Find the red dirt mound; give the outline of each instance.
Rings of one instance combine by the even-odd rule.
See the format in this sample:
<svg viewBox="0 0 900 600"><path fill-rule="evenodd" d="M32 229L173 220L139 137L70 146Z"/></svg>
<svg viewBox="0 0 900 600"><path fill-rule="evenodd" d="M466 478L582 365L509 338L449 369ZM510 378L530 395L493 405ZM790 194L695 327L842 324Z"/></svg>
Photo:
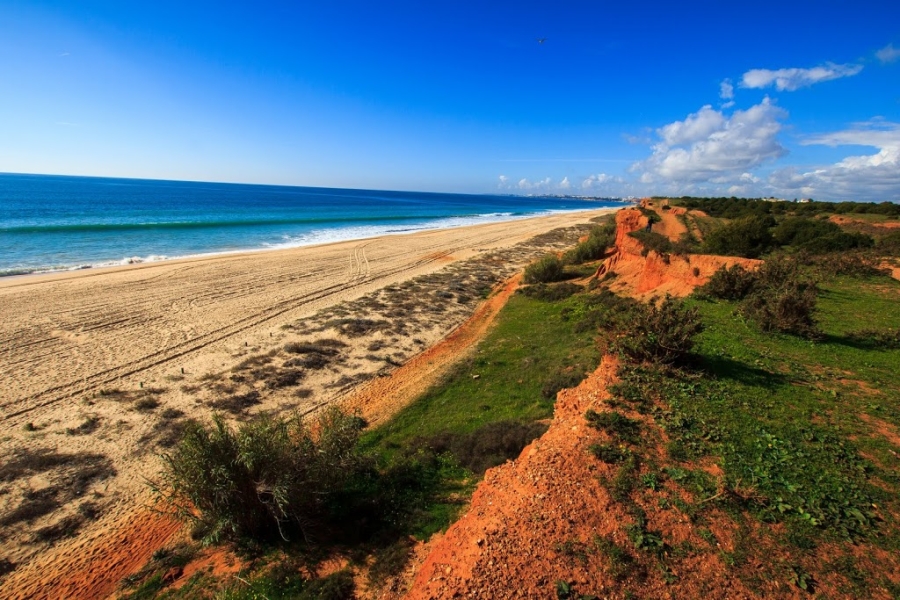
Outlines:
<svg viewBox="0 0 900 600"><path fill-rule="evenodd" d="M441 537L430 544L431 549L415 576L406 600L449 598L554 598L557 582L564 581L579 594L619 597L623 589L622 573L616 573L607 555L595 548L598 539L612 540L620 547L629 546L624 527L632 520L621 504L614 501L601 481L613 476L614 468L590 456L587 448L598 439L598 432L586 426L584 415L589 408L602 412L616 368L616 360L606 356L598 369L577 388L559 392L553 422L546 434L525 448L517 460L489 470L473 496L469 511ZM687 558L678 565L678 573L645 571L635 583L642 597L700 597L714 589L723 593L721 574L726 571L719 554ZM694 526L673 511L657 511L650 514L651 526L673 541L698 540ZM727 598L753 597L739 581L728 582ZM729 531L716 533L724 550L731 545ZM672 585L671 576L676 575L677 583Z"/></svg>
<svg viewBox="0 0 900 600"><path fill-rule="evenodd" d="M654 251L647 251L641 241L627 234L647 228L648 220L638 209L623 209L616 214L617 229L614 253L602 264L597 273L599 278L613 272L617 278L609 285L614 291L640 298L645 298L655 295L670 294L674 296L687 296L696 287L705 283L713 273L721 267L739 264L749 269L755 269L762 262L757 260L709 255L661 255ZM681 225L671 211L658 211L663 217L666 231L677 237L685 229L682 225L680 231L673 223ZM663 234L663 229L658 230L655 224L652 230Z"/></svg>

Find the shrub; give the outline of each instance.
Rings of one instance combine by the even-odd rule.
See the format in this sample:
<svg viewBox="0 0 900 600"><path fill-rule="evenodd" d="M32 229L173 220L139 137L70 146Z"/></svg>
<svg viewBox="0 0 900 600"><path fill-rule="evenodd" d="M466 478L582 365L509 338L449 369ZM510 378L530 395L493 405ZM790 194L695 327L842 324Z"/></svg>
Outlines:
<svg viewBox="0 0 900 600"><path fill-rule="evenodd" d="M813 255L806 252L797 253L797 260L803 264L813 266L825 276L836 275L843 275L860 277L890 275L889 271L881 268L879 258L870 254L857 251L853 252L832 253L817 255Z"/></svg>
<svg viewBox="0 0 900 600"><path fill-rule="evenodd" d="M594 444L589 447L589 451L597 458L603 462L610 464L616 464L624 461L631 455L630 451L626 448L607 443L601 443L599 444Z"/></svg>
<svg viewBox="0 0 900 600"><path fill-rule="evenodd" d="M566 264L580 264L602 258L606 252L606 249L614 244L616 227L614 221L604 226L596 226L592 228L586 240L579 243L576 247L565 254L563 260Z"/></svg>
<svg viewBox="0 0 900 600"><path fill-rule="evenodd" d="M552 285L540 283L521 288L518 292L528 297L547 302L553 302L563 300L583 291L584 287L573 283L566 282Z"/></svg>
<svg viewBox="0 0 900 600"><path fill-rule="evenodd" d="M777 226L773 232L774 241L781 245L790 245L802 250L815 254L844 251L860 248L871 248L875 242L870 236L860 233L851 233L845 232L837 225L829 221L795 217L787 219Z"/></svg>
<svg viewBox="0 0 900 600"><path fill-rule="evenodd" d="M460 465L476 473L482 473L488 469L518 457L524 447L548 430L546 425L539 423L523 423L516 421L500 421L485 425L469 434L442 433L428 438L416 438L411 443L409 453L414 454L423 450L436 455L451 453Z"/></svg>
<svg viewBox="0 0 900 600"><path fill-rule="evenodd" d="M879 254L895 256L900 255L900 230L896 230L883 236L878 239L875 247Z"/></svg>
<svg viewBox="0 0 900 600"><path fill-rule="evenodd" d="M752 291L756 278L755 274L746 270L739 265L734 265L730 268L723 265L710 277L707 283L697 289L695 293L699 296L735 301L743 299Z"/></svg>
<svg viewBox="0 0 900 600"><path fill-rule="evenodd" d="M165 455L161 482L153 487L184 520L201 522L209 532L206 540L286 537L293 530L306 534L325 523L325 507L329 500L362 465L362 460L356 450L359 433L365 423L360 419L330 408L321 416L314 427L307 427L299 417L290 418L262 416L233 430L216 414L211 427L191 422L173 453Z"/></svg>
<svg viewBox="0 0 900 600"><path fill-rule="evenodd" d="M861 346L874 349L879 349L883 350L890 349L900 349L900 328L881 330L865 329L847 333L847 338L851 341Z"/></svg>
<svg viewBox="0 0 900 600"><path fill-rule="evenodd" d="M796 263L785 259L773 259L766 262L757 272L757 282L752 293L744 300L740 307L740 313L756 321L763 331L778 331L812 339L816 339L821 336L813 317L816 306L817 286L803 278Z"/></svg>
<svg viewBox="0 0 900 600"><path fill-rule="evenodd" d="M772 247L773 239L769 228L775 221L770 217L745 217L734 221L710 233L707 237L704 244L705 250L709 253L730 256L739 256L749 258L758 258Z"/></svg>
<svg viewBox="0 0 900 600"><path fill-rule="evenodd" d="M620 352L629 358L638 361L651 361L669 365L686 362L693 347L693 339L703 328L697 308L689 308L682 302L667 295L660 304L638 305L630 316L630 322L623 323L616 344Z"/></svg>
<svg viewBox="0 0 900 600"><path fill-rule="evenodd" d="M585 415L586 420L590 426L596 429L601 430L624 441L635 443L639 440L640 432L640 422L636 420L631 419L616 411L598 413L592 410L588 410Z"/></svg>
<svg viewBox="0 0 900 600"><path fill-rule="evenodd" d="M651 231L639 230L629 233L629 235L641 242L644 247L642 254L645 255L650 251L654 251L661 255L672 253L674 249L673 245L669 238L661 234Z"/></svg>
<svg viewBox="0 0 900 600"><path fill-rule="evenodd" d="M585 377L584 373L574 370L569 371L561 371L554 374L546 381L542 387L541 393L543 397L549 400L554 400L561 389L573 388L579 385Z"/></svg>
<svg viewBox="0 0 900 600"><path fill-rule="evenodd" d="M563 278L563 263L555 254L548 254L525 268L523 280L526 284L541 283L548 283L558 281Z"/></svg>

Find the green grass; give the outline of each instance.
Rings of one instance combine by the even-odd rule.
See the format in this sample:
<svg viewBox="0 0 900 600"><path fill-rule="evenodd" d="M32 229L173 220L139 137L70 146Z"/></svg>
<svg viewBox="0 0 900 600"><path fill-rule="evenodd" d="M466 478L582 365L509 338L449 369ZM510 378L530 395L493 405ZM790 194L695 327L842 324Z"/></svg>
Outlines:
<svg viewBox="0 0 900 600"><path fill-rule="evenodd" d="M599 352L594 341L596 334L591 331L573 334L573 323L563 319L563 311L583 304L583 298L576 297L555 303L542 302L517 294L511 298L499 315L495 326L479 345L473 357L461 363L438 385L387 423L364 437L363 444L389 453L405 445L415 437L432 435L445 432L468 433L488 423L504 420L534 421L551 417L554 401L543 397L542 390L551 377L562 372L589 373L599 364Z"/></svg>
<svg viewBox="0 0 900 600"><path fill-rule="evenodd" d="M751 487L766 499L756 512L761 518L786 522L791 532L838 539L865 538L889 548L900 548L896 527L878 527L878 521L890 513L874 511L872 506L887 504L895 508L900 474L889 445L860 414L895 425L899 424L900 350L863 350L846 339L847 332L865 328L900 327L900 311L896 311L900 283L886 278L851 279L839 278L823 284L818 313L826 338L816 343L787 335L765 334L735 315L734 304L726 302L698 302L707 330L697 338L701 369L712 376L668 382L667 396L678 420L669 419L670 434L686 443L689 451L719 455L731 485ZM872 481L878 480L894 489L890 493Z"/></svg>

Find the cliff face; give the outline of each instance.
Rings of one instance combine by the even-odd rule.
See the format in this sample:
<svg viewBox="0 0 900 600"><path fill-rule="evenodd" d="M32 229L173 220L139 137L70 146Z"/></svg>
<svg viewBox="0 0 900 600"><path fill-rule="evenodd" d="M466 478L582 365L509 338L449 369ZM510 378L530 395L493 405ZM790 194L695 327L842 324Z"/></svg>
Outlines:
<svg viewBox="0 0 900 600"><path fill-rule="evenodd" d="M680 297L690 294L695 287L705 284L713 273L721 267L738 264L748 269L756 269L762 261L740 258L693 254L689 256L661 255L654 251L645 252L644 244L628 234L647 228L648 220L638 209L622 209L616 216L617 231L615 252L598 268L598 276L603 277L612 272L617 277L609 286L614 291L640 298L669 294ZM676 218L681 209L675 208L669 211L659 211L663 221L659 224L654 224L652 230L667 236L674 241L685 229Z"/></svg>

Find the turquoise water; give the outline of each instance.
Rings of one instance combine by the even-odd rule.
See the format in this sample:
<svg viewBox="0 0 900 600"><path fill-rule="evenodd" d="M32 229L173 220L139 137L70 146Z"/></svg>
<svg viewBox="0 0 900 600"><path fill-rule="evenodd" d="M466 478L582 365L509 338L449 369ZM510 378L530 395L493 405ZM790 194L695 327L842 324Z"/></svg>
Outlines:
<svg viewBox="0 0 900 600"><path fill-rule="evenodd" d="M589 201L562 198L449 194L125 179L36 175L0 174L0 276L115 265L200 255L281 248L513 219L562 211L583 210L618 205L616 201Z"/></svg>

